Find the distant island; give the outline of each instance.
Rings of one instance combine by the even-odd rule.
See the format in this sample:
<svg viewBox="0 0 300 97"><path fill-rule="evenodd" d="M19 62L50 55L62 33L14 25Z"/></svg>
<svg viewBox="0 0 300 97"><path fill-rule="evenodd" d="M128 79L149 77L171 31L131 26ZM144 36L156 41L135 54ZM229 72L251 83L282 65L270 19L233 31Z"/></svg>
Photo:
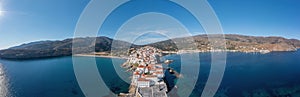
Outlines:
<svg viewBox="0 0 300 97"><path fill-rule="evenodd" d="M196 52L207 52L220 51L243 52L254 52L267 53L277 51L295 51L300 48L300 41L296 39L288 39L281 37L264 37L250 36L231 34L224 35L226 42L226 48L214 48L211 46L211 42L219 42L220 37L209 37L214 40L210 42L207 35L201 35L171 39L149 44L143 45L138 45L123 41L119 40L115 40L104 36L98 37L89 37L81 38L67 39L60 41L42 41L34 42L2 50L0 50L0 58L7 59L26 59L43 58L65 56L72 56L72 45L73 39L75 43L80 44L80 47L74 48L80 52L76 52L76 54L108 56L124 57L124 56L128 55L128 50L124 50L124 45L131 45L131 47L136 48L147 46L151 46L162 50L165 52L173 53ZM176 44L185 44L181 48L177 47ZM112 49L117 50L117 51L111 53ZM114 41L115 46L111 46Z"/></svg>

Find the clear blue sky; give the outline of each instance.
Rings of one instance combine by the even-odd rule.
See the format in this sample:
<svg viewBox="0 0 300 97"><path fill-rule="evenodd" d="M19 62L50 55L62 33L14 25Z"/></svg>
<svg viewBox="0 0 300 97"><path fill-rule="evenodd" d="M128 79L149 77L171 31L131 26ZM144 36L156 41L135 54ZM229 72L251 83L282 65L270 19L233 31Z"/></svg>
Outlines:
<svg viewBox="0 0 300 97"><path fill-rule="evenodd" d="M88 4L89 0L0 0L0 49L6 48L24 43L41 40L60 40L72 37L78 19L85 6ZM214 9L223 27L225 33L261 36L280 36L288 38L295 38L300 39L300 0L208 0L208 1ZM145 21L137 19L136 21L128 22L128 25L121 28L121 31L126 32L153 31L151 32L160 31L168 32L182 31L177 27L181 25L176 23L171 19L167 20L166 16L158 15L148 15L143 18L150 18ZM161 16L160 20L154 20L156 19L151 17ZM154 23L158 25L151 28ZM110 25L114 25L112 21ZM161 6L168 6L166 5L158 5ZM141 23L146 22L148 23ZM112 37L112 36L106 35Z"/></svg>

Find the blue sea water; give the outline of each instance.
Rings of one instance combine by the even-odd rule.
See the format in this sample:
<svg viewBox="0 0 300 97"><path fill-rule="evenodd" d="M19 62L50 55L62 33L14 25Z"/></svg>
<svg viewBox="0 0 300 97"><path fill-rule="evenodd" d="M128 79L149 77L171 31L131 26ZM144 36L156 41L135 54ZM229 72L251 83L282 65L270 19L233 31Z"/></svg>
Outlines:
<svg viewBox="0 0 300 97"><path fill-rule="evenodd" d="M300 51L295 52L274 52L266 54L252 53L227 53L227 62L223 80L219 89L215 97L270 97L279 96L283 97L287 96L294 97L300 97ZM56 58L27 60L8 60L0 59L1 66L0 67L0 96L3 97L75 97L84 97L84 96L78 84L73 70L72 57L60 57ZM126 60L122 59L115 59L117 64L112 64L112 60L109 58L96 58L99 71L105 82L112 92L117 94L123 92L127 92L128 90L130 79L130 74L124 69L119 66ZM209 75L211 59L210 53L200 53L200 71L195 88L190 96L193 97L199 97L201 93ZM189 62L192 64L181 64L180 55L175 54L164 56L165 59L171 59L175 61L169 65L169 66L180 72L181 65L185 65L191 68L194 67L193 61ZM166 72L166 80L170 88L174 87L177 80L177 78ZM190 78L188 74L183 74L183 78L188 79L195 80L194 78ZM115 69L119 71L124 72L120 78L115 70ZM92 58L90 57L79 57L82 58ZM185 87L177 87L181 89Z"/></svg>
<svg viewBox="0 0 300 97"><path fill-rule="evenodd" d="M0 82L1 89L5 89L5 91L0 91L0 97L84 97L78 84L74 73L72 61L72 57L59 57L57 58L29 60L16 61L18 60L11 61L13 60L5 60L1 59L0 62L2 65L0 68L1 75ZM123 59L116 59L116 66L112 66L112 62L110 58L96 58L97 63L99 66L99 70L103 79L106 79L106 83L114 93L127 92L129 85L118 77L113 71L118 70L124 70L125 76L129 79L124 79L129 81L130 74L120 67L120 64L126 61ZM93 57L78 57L84 60L85 59L89 59Z"/></svg>
<svg viewBox="0 0 300 97"><path fill-rule="evenodd" d="M254 53L235 53L231 52L227 53L226 68L222 82L218 91L215 97L300 97L300 51L295 52L274 52L266 54ZM205 84L209 75L211 60L211 53L200 53L200 71L198 79L195 87L191 96L194 97L200 97ZM187 64L180 64L180 55L170 55L164 57L168 59L173 59L176 61L169 66L175 69L175 70L180 71L181 65L186 65L192 69L197 66L192 65L195 63L191 61ZM176 78L168 76L167 77L170 89L176 82ZM182 76L186 76L190 74L186 74ZM193 80L192 78L189 79Z"/></svg>

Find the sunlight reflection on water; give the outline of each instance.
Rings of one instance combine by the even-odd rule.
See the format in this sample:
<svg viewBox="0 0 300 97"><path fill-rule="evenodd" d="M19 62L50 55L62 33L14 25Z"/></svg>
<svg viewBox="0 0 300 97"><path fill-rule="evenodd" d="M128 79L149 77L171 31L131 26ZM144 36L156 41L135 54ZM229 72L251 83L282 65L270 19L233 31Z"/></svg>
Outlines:
<svg viewBox="0 0 300 97"><path fill-rule="evenodd" d="M0 62L0 97L11 97L8 89L8 82L5 74L5 70L2 64Z"/></svg>

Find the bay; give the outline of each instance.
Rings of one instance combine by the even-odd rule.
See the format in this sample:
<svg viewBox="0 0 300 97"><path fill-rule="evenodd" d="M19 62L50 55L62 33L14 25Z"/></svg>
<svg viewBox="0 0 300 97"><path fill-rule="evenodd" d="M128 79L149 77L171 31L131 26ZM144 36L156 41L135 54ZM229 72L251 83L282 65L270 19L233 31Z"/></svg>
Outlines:
<svg viewBox="0 0 300 97"><path fill-rule="evenodd" d="M231 53L232 52L227 53L227 61L226 68L221 85L215 97L239 97L280 96L285 96L300 97L300 51L296 52L274 52L265 54L253 53L237 53L239 52ZM0 67L0 96L3 97L75 97L84 97L84 96L78 84L73 70L72 57L61 57L45 59L25 60L8 60L0 59L1 66ZM111 58L100 58L100 57L96 59L100 73L106 84L112 92L117 94L123 92L127 92L128 90L131 74L119 66L126 60L122 59L114 59L114 63ZM201 96L202 91L206 83L210 70L211 57L210 53L200 53L200 71L195 88L193 90L191 97L197 97ZM196 65L191 62L187 64L181 64L180 54L175 54L173 55L169 55L162 57L165 59L171 59L175 61L168 66L180 72L181 66L184 65L191 68L192 73L192 68ZM178 79L166 71L166 80L170 89L174 87ZM189 74L183 74L183 78L193 80L195 80L194 77L190 77ZM82 58L93 58L91 57L79 57ZM177 87L181 89L185 87ZM122 74L118 73L123 72ZM121 75L121 77L117 76Z"/></svg>

